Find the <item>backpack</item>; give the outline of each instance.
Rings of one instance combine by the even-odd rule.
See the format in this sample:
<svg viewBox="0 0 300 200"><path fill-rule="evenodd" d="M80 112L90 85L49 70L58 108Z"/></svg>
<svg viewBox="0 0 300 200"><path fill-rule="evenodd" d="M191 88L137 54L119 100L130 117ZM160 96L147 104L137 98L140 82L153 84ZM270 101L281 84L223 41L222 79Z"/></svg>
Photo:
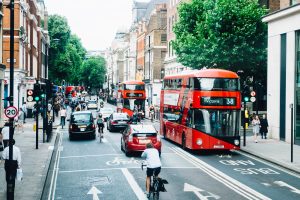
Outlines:
<svg viewBox="0 0 300 200"><path fill-rule="evenodd" d="M98 118L97 123L98 124L103 124L103 119L102 118Z"/></svg>
<svg viewBox="0 0 300 200"><path fill-rule="evenodd" d="M165 188L164 184L168 184L168 181L164 179L160 178L158 178L158 188L160 192L166 192L167 190Z"/></svg>

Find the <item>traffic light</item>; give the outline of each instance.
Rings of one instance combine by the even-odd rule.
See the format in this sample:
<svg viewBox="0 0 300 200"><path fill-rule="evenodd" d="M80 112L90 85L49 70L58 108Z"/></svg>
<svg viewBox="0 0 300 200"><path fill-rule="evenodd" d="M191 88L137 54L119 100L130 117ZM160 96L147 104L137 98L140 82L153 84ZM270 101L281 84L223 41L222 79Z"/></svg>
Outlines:
<svg viewBox="0 0 300 200"><path fill-rule="evenodd" d="M248 102L250 99L250 89L248 85L245 85L242 92L243 100L244 102Z"/></svg>
<svg viewBox="0 0 300 200"><path fill-rule="evenodd" d="M36 84L38 83L34 84L34 87L32 96L34 101L36 101L36 102L41 100L40 97L41 93L40 84Z"/></svg>
<svg viewBox="0 0 300 200"><path fill-rule="evenodd" d="M249 112L246 108L244 113L245 113L244 119L245 117L245 128L248 129L249 116Z"/></svg>

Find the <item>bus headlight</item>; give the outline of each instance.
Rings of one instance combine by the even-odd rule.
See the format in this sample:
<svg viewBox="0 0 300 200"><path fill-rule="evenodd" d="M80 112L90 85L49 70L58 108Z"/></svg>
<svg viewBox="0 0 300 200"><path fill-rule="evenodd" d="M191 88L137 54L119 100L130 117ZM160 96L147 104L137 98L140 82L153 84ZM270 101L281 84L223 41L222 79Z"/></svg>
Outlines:
<svg viewBox="0 0 300 200"><path fill-rule="evenodd" d="M234 143L237 147L240 143L238 139L235 139L234 142Z"/></svg>
<svg viewBox="0 0 300 200"><path fill-rule="evenodd" d="M201 138L199 138L196 140L196 144L200 146L200 144L201 146L203 142Z"/></svg>

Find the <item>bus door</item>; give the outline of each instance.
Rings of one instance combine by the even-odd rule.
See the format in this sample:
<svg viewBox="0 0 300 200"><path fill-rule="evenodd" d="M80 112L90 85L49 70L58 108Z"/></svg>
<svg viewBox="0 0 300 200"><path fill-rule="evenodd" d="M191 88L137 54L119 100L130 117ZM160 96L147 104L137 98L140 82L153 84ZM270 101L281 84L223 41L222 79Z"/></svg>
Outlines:
<svg viewBox="0 0 300 200"><path fill-rule="evenodd" d="M193 136L193 143L195 146L197 138L198 139L201 138L202 142L202 147L205 148L209 148L210 144L210 136L211 130L210 117L210 113L205 109L193 109L192 112L192 120L193 118L192 124L194 131L195 129Z"/></svg>

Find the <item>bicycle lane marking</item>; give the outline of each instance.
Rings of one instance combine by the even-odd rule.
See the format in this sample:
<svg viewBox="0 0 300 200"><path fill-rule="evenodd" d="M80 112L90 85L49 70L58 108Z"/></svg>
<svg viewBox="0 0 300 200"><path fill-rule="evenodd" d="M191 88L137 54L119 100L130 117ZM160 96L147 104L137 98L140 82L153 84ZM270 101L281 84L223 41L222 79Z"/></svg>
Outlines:
<svg viewBox="0 0 300 200"><path fill-rule="evenodd" d="M139 200L145 200L147 199L146 196L143 191L138 184L131 173L129 172L127 168L122 168L121 170L123 174L127 180L129 184Z"/></svg>
<svg viewBox="0 0 300 200"><path fill-rule="evenodd" d="M177 147L173 147L175 148L171 148L174 152L197 167L204 172L216 180L222 183L226 186L244 197L248 199L258 199L269 200L271 199L262 194L258 192L238 181L232 178L215 168L207 164L201 160L190 154Z"/></svg>

